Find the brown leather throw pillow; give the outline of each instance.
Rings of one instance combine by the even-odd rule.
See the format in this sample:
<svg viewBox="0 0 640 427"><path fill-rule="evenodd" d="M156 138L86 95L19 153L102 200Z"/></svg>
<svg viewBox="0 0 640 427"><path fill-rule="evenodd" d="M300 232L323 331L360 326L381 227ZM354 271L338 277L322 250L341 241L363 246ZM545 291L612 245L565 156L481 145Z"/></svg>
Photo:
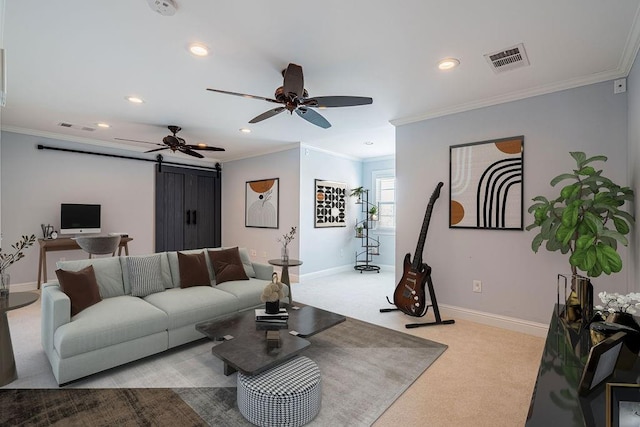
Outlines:
<svg viewBox="0 0 640 427"><path fill-rule="evenodd" d="M71 317L85 309L101 301L101 298L93 267L91 265L79 271L67 271L60 269L55 271L57 277L62 291L71 299Z"/></svg>
<svg viewBox="0 0 640 427"><path fill-rule="evenodd" d="M232 248L213 251L208 251L215 275L216 284L218 284L229 281L240 280L250 280L245 271L239 253L238 247Z"/></svg>
<svg viewBox="0 0 640 427"><path fill-rule="evenodd" d="M210 286L211 284L204 251L203 252L194 254L186 254L178 252L178 257L180 280L180 288L186 288L194 286Z"/></svg>

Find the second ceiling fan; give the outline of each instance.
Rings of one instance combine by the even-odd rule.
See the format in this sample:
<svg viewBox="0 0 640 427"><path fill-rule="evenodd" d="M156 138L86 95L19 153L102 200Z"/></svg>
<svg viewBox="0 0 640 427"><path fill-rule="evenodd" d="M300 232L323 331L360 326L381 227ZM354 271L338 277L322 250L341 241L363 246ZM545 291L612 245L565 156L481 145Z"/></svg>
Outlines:
<svg viewBox="0 0 640 427"><path fill-rule="evenodd" d="M372 104L372 98L368 97L344 96L333 96L309 97L308 93L304 86L304 81L302 67L291 62L283 72L284 81L282 86L275 90L275 99L215 89L206 88L210 91L249 98L253 98L283 105L267 111L253 118L249 123L257 123L281 113L286 110L293 114L294 110L297 115L315 125L325 129L331 127L330 123L320 114L312 108L324 108L356 106Z"/></svg>

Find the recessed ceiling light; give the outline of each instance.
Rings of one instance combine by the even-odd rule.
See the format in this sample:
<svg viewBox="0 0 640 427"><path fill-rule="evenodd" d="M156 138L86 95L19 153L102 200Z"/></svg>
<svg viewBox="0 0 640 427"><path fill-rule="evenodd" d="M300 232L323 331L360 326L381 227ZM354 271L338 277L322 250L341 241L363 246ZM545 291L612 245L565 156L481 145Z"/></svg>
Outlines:
<svg viewBox="0 0 640 427"><path fill-rule="evenodd" d="M251 133L251 129L246 128L242 128L238 130L241 132L244 133Z"/></svg>
<svg viewBox="0 0 640 427"><path fill-rule="evenodd" d="M448 70L452 69L456 67L460 64L459 60L455 58L447 58L440 60L438 63L438 68L441 70Z"/></svg>
<svg viewBox="0 0 640 427"><path fill-rule="evenodd" d="M364 144L367 145L372 145L375 144L371 141L365 141Z"/></svg>
<svg viewBox="0 0 640 427"><path fill-rule="evenodd" d="M101 123L96 123L97 126L101 128L110 128L110 125L106 123L100 122Z"/></svg>
<svg viewBox="0 0 640 427"><path fill-rule="evenodd" d="M189 46L189 50L193 55L202 57L208 55L208 50L207 46L204 45L199 43L193 43Z"/></svg>
<svg viewBox="0 0 640 427"><path fill-rule="evenodd" d="M143 99L140 98L135 96L129 96L125 97L129 102L136 103L142 103L144 102Z"/></svg>

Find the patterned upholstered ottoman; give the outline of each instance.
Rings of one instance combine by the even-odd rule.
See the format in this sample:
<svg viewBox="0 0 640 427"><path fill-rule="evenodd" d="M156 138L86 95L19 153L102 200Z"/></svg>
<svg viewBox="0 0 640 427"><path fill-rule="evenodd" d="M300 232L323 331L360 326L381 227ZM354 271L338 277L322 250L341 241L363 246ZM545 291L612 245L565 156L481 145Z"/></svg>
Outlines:
<svg viewBox="0 0 640 427"><path fill-rule="evenodd" d="M312 420L319 411L321 403L321 380L320 371L316 363L304 356L300 356L286 363L264 372L255 376L248 376L238 372L237 377L237 401L240 411L245 418L252 423L259 426L301 426Z"/></svg>

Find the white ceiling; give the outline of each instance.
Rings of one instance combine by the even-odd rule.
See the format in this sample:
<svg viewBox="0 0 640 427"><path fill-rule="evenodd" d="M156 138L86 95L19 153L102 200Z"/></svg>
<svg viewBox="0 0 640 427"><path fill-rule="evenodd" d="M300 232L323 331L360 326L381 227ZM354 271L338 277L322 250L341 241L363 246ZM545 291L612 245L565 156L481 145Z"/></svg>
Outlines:
<svg viewBox="0 0 640 427"><path fill-rule="evenodd" d="M203 142L226 148L225 153L206 153L208 159L224 161L277 150L298 143L362 158L394 154L395 125L626 76L633 62L640 42L638 23L639 0L547 0L525 1L503 0L430 1L422 0L325 0L317 3L297 0L175 0L178 8L174 16L163 16L151 10L146 0L85 1L5 0L2 34L7 63L7 102L1 114L2 129L143 151L152 148L145 144L120 144L114 137L160 142L170 123L182 126L181 136L189 143ZM250 126L248 120L275 106L271 103L205 91L208 87L268 97L282 84L281 72L290 61L304 68L305 85L311 96L345 95L373 97L373 105L320 110L333 126L325 131L287 112ZM491 70L483 55L519 44L524 43L531 66L497 74ZM197 59L186 50L190 42L201 42L210 48L210 56ZM458 57L461 66L448 72L438 71L436 62L443 57ZM58 127L60 121L97 129L92 132ZM126 95L139 95L146 103L134 106L125 100ZM96 128L97 121L111 124L108 130ZM238 132L244 126L252 130L251 135Z"/></svg>

